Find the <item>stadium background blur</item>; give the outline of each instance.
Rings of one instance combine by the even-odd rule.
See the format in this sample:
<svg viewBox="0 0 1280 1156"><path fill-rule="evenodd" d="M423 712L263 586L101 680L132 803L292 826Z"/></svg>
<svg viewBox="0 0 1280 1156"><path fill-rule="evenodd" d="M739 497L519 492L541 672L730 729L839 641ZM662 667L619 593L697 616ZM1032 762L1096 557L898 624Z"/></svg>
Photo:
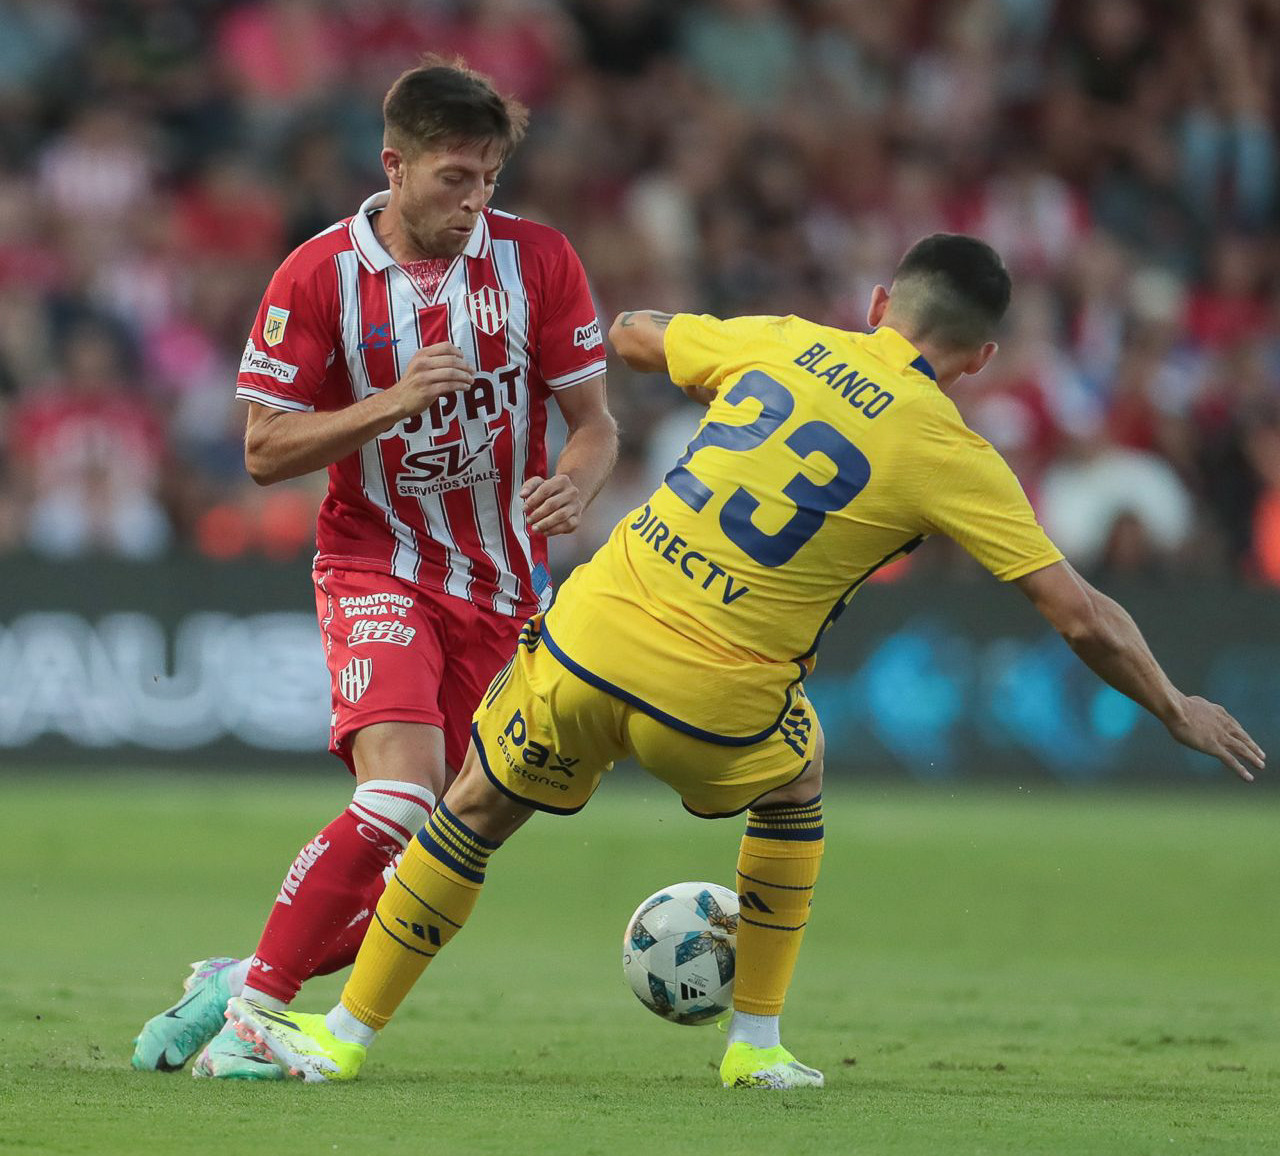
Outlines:
<svg viewBox="0 0 1280 1156"><path fill-rule="evenodd" d="M140 583L170 590L209 564L247 566L259 586L270 569L305 570L324 475L259 490L242 470L243 409L231 396L239 354L266 281L285 253L379 189L380 99L390 80L426 50L459 54L533 109L531 135L502 174L494 205L559 226L580 250L604 319L629 306L730 314L792 312L859 329L870 292L912 240L935 229L978 233L1004 253L1015 279L1015 299L996 364L955 394L966 418L1012 462L1049 532L1084 573L1152 593L1160 618L1180 625L1227 605L1259 639L1280 583L1280 65L1278 0L700 0L82 0L0 0L0 569L0 621L58 608L49 586L94 574L107 587L86 622ZM694 406L613 360L608 385L623 437L620 464L577 536L554 541L561 576L658 482L698 419ZM890 586L925 583L955 621L982 605L974 564L946 542L933 542L884 576ZM1277 655L1252 650L1256 680L1219 691L1266 740ZM899 719L896 757L926 775L947 752L920 742L919 717ZM1080 708L1105 746L1137 725L1111 698L1087 699ZM13 686L0 744L15 747L80 724L17 724ZM1031 732L1056 710L1032 689L1006 730ZM1210 621L1182 641L1192 650L1224 641ZM278 605L306 612L306 585L295 581ZM947 722L948 694L936 691L929 720ZM1026 688L1027 680L1006 664L995 684ZM912 664L910 647L887 660L890 674ZM932 648L926 676L950 653ZM915 676L915 696L937 681Z"/></svg>

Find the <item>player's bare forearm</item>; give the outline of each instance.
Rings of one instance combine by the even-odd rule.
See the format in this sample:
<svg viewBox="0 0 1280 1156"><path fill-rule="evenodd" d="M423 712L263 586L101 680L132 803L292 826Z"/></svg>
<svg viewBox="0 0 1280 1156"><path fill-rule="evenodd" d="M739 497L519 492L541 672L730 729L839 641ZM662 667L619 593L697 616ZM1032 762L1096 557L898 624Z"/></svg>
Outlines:
<svg viewBox="0 0 1280 1156"><path fill-rule="evenodd" d="M571 533L579 525L582 513L601 488L616 461L618 439L616 423L607 408L604 374L554 395L568 428L565 444L558 458L554 475L549 478L534 477L526 480L520 492L528 525L536 532L548 535Z"/></svg>
<svg viewBox="0 0 1280 1156"><path fill-rule="evenodd" d="M1184 693L1176 688L1155 658L1133 619L1123 607L1091 586L1063 561L1018 580L1017 584L1058 631L1077 656L1098 676L1156 716L1178 742L1215 757L1241 778L1252 782L1252 769L1263 769L1266 755L1242 727L1222 706Z"/></svg>
<svg viewBox="0 0 1280 1156"><path fill-rule="evenodd" d="M614 349L632 369L644 372L666 371L667 366L665 347L665 330L673 318L673 314L648 310L621 312L610 327L609 338Z"/></svg>
<svg viewBox="0 0 1280 1156"><path fill-rule="evenodd" d="M391 429L398 421L422 413L446 393L455 393L472 385L475 375L458 348L447 341L419 349L410 359L401 378L391 387L337 411L305 413L279 411L251 402L245 442L246 468L255 481L263 485L303 475L328 466L354 452L372 438Z"/></svg>
<svg viewBox="0 0 1280 1156"><path fill-rule="evenodd" d="M305 413L279 411L251 402L245 437L245 462L248 473L259 485L268 485L323 469L354 452L371 439L392 428L402 417L394 400L384 391L338 411Z"/></svg>
<svg viewBox="0 0 1280 1156"><path fill-rule="evenodd" d="M557 460L556 472L570 476L582 497L582 504L584 509L596 496L615 465L618 451L618 434L616 420L605 410L575 426L571 426L563 448Z"/></svg>

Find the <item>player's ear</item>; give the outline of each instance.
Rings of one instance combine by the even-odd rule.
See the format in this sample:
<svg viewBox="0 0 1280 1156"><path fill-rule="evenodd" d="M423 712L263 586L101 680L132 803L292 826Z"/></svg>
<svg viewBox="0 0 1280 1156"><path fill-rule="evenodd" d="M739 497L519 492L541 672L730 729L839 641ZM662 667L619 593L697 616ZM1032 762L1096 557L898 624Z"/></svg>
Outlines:
<svg viewBox="0 0 1280 1156"><path fill-rule="evenodd" d="M873 290L867 316L868 327L873 330L879 327L887 310L890 298L889 291L883 285L877 284Z"/></svg>
<svg viewBox="0 0 1280 1156"><path fill-rule="evenodd" d="M998 343L990 341L977 350L965 367L963 372L968 375L972 375L981 371L989 362L998 350Z"/></svg>
<svg viewBox="0 0 1280 1156"><path fill-rule="evenodd" d="M381 153L381 162L390 182L394 185L400 185L403 180L403 157L400 150L389 147L384 147Z"/></svg>

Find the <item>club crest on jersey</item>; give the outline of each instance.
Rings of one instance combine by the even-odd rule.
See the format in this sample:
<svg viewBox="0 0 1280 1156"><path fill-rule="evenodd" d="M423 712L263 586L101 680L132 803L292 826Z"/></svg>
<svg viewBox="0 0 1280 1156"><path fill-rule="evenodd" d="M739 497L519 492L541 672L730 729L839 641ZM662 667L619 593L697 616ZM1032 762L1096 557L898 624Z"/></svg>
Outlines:
<svg viewBox="0 0 1280 1156"><path fill-rule="evenodd" d="M266 345L271 346L277 346L283 340L290 311L274 306L268 306L263 329L263 338Z"/></svg>
<svg viewBox="0 0 1280 1156"><path fill-rule="evenodd" d="M488 335L496 335L506 322L510 306L510 296L508 292L487 286L465 296L464 302L467 313L476 328Z"/></svg>
<svg viewBox="0 0 1280 1156"><path fill-rule="evenodd" d="M358 702L370 685L373 665L372 659L364 658L354 658L339 672L338 685L343 697L353 704Z"/></svg>

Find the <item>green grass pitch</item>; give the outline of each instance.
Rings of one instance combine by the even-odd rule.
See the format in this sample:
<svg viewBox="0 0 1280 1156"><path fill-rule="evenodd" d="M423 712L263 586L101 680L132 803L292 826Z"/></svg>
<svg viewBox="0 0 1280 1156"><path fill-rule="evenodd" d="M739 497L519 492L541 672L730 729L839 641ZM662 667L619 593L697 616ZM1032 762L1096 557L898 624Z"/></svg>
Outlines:
<svg viewBox="0 0 1280 1156"><path fill-rule="evenodd" d="M622 981L621 930L635 903L662 884L695 877L731 882L739 822L690 819L662 789L621 773L577 819L536 818L496 859L472 923L415 989L354 1086L226 1085L128 1069L131 1040L142 1020L176 998L187 961L207 954L248 952L291 853L343 803L344 777L51 776L34 771L1 779L0 1150L7 1153L181 1153L575 1154L1042 1153L1275 1153L1280 1150L1280 795L1225 782L1203 793L1077 794L1010 788L949 792L863 786L827 792L827 859L783 1030L793 1051L828 1074L823 1092L726 1093L714 1078L723 1038L716 1029L669 1026L642 1009ZM299 1007L327 1009L339 988L336 976L313 982Z"/></svg>

